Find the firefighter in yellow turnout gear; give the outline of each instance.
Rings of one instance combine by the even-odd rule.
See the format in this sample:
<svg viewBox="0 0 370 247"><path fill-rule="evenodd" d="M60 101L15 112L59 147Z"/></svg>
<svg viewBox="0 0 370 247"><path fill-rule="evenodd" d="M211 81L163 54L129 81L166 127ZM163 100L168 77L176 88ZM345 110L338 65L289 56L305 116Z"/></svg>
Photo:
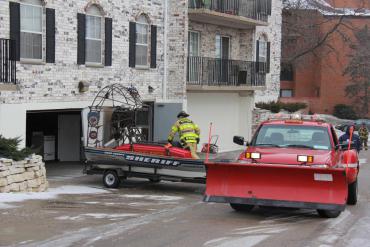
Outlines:
<svg viewBox="0 0 370 247"><path fill-rule="evenodd" d="M199 128L196 124L194 124L192 120L188 119L189 115L185 111L181 111L177 116L179 120L172 126L171 131L168 137L168 142L171 144L177 132L179 133L180 140L183 147L185 148L189 148L194 159L199 159L199 156L197 154L197 145L199 142L200 129Z"/></svg>

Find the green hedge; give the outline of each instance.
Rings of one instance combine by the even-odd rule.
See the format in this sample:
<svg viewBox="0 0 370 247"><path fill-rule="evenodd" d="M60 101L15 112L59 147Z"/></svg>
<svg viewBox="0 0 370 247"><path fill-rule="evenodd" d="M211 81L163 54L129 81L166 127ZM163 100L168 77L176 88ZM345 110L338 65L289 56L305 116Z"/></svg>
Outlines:
<svg viewBox="0 0 370 247"><path fill-rule="evenodd" d="M333 115L339 118L344 119L350 119L352 120L357 119L357 115L355 111L352 106L347 105L343 104L337 104L336 106L335 104Z"/></svg>
<svg viewBox="0 0 370 247"><path fill-rule="evenodd" d="M278 102L273 101L266 103L262 102L260 103L256 103L256 107L267 110L269 110L274 113L277 113L281 111L281 110L285 110L291 113L295 112L299 110L304 109L308 106L306 105L308 104L299 102L295 103L285 103L277 101Z"/></svg>
<svg viewBox="0 0 370 247"><path fill-rule="evenodd" d="M22 160L24 159L31 154L31 150L27 148L19 150L18 151L18 146L21 140L20 138L4 138L1 134L0 136L0 157L12 159L16 161Z"/></svg>

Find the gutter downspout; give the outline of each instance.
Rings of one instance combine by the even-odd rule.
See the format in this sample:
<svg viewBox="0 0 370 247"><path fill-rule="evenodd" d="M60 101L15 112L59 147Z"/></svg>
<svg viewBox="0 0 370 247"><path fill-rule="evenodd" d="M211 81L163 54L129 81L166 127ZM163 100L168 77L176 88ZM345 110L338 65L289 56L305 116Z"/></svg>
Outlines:
<svg viewBox="0 0 370 247"><path fill-rule="evenodd" d="M168 69L168 61L167 54L168 46L167 48L168 38L168 29L167 31L168 25L168 4L167 0L163 0L164 4L164 10L165 8L164 15L164 72L162 86L162 100L165 101L167 100L167 87Z"/></svg>

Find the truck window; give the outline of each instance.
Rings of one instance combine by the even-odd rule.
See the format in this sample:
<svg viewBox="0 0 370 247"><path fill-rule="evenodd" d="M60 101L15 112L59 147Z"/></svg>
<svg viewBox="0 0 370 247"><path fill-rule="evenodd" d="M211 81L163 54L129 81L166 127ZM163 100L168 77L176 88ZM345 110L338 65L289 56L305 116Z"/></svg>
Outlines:
<svg viewBox="0 0 370 247"><path fill-rule="evenodd" d="M323 127L315 126L291 125L267 125L262 126L252 142L252 146L264 146L285 147L306 148L322 150L331 150L331 145L330 136L327 128Z"/></svg>

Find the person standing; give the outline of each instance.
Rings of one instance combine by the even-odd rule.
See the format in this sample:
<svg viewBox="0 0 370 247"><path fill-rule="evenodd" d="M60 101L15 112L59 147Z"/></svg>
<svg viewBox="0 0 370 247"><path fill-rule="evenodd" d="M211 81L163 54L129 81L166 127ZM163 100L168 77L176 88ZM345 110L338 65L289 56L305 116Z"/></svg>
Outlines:
<svg viewBox="0 0 370 247"><path fill-rule="evenodd" d="M361 143L365 149L366 150L368 150L368 145L367 145L369 133L365 123L364 121L358 131Z"/></svg>
<svg viewBox="0 0 370 247"><path fill-rule="evenodd" d="M186 111L181 111L177 116L178 120L172 127L170 133L168 137L168 143L172 143L176 133L179 133L180 141L183 148L189 148L194 159L199 159L199 156L197 154L197 145L199 142L200 130L198 126L193 121L188 118L190 115L185 112Z"/></svg>
<svg viewBox="0 0 370 247"><path fill-rule="evenodd" d="M342 144L347 143L350 141L351 133L351 129L352 131L352 139L353 145L357 151L359 153L361 149L361 142L359 136L354 133L354 126L347 126L346 132L339 138L339 143Z"/></svg>

